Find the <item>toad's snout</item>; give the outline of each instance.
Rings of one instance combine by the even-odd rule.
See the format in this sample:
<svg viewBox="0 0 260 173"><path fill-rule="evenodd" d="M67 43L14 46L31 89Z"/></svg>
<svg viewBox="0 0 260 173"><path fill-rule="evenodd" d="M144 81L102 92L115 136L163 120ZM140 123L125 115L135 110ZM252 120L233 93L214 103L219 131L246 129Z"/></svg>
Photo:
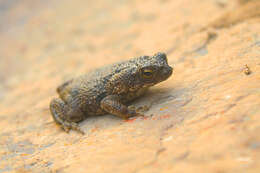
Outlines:
<svg viewBox="0 0 260 173"><path fill-rule="evenodd" d="M162 71L163 76L166 76L167 78L172 75L173 69L172 67L168 66L169 67L165 67Z"/></svg>

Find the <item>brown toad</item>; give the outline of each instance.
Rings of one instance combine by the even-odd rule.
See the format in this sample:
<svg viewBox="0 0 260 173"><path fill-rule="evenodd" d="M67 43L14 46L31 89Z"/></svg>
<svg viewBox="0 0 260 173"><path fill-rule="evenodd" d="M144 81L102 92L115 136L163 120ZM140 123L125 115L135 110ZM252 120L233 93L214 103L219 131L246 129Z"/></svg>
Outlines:
<svg viewBox="0 0 260 173"><path fill-rule="evenodd" d="M163 53L158 53L153 56L143 56L100 68L86 74L73 79L66 82L57 88L58 93L60 98L53 99L50 104L50 111L56 123L60 125L67 132L71 129L84 133L79 127L77 123L90 116L101 115L108 113L112 114L125 119L130 118L128 117L142 115L135 110L125 105L131 101L143 95L148 88L156 84L165 80L171 76L172 72L172 68L168 64L166 55Z"/></svg>

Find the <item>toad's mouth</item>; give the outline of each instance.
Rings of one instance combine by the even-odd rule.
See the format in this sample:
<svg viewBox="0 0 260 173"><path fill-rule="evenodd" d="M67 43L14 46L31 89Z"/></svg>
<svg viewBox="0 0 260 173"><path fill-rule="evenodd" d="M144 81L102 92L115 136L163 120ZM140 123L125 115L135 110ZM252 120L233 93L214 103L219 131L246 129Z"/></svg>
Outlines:
<svg viewBox="0 0 260 173"><path fill-rule="evenodd" d="M143 87L150 87L156 84L157 83L151 83L147 84L144 84Z"/></svg>

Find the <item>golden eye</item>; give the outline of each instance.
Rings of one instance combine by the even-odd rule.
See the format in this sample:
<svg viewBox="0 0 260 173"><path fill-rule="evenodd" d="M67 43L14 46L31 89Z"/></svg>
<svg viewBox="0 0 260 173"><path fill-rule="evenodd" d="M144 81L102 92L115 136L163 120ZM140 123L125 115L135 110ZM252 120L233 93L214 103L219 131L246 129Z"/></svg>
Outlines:
<svg viewBox="0 0 260 173"><path fill-rule="evenodd" d="M153 75L153 71L150 69L144 69L143 72L143 77L147 78L151 78Z"/></svg>

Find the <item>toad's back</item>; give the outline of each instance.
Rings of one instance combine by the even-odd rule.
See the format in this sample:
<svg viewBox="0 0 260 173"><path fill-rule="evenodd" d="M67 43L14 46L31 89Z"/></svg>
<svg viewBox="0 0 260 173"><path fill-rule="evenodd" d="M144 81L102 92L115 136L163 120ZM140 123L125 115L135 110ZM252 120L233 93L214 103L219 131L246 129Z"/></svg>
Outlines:
<svg viewBox="0 0 260 173"><path fill-rule="evenodd" d="M108 95L115 94L120 94L121 97L127 95L126 91L124 90L125 86L125 80L126 80L122 74L122 70L125 73L131 73L131 68L135 65L133 61L128 61L120 63L100 68L66 82L56 89L59 94L61 99L65 102L69 104L73 107L77 107L89 115L96 115L105 113L100 108L100 103L102 99ZM121 91L115 92L113 82L117 82L117 87L122 88ZM134 99L126 96L126 97L123 102L126 102Z"/></svg>

